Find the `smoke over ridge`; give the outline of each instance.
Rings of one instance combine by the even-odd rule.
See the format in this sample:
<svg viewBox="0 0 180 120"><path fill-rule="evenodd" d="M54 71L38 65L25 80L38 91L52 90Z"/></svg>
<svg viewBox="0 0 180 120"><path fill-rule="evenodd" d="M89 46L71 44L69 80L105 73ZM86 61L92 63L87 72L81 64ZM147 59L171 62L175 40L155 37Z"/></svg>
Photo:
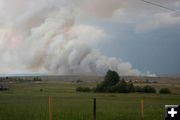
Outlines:
<svg viewBox="0 0 180 120"><path fill-rule="evenodd" d="M86 2L80 2L57 0L41 0L30 0L32 1L24 0L5 0L0 0L0 45L0 72L4 73L11 72L23 72L21 71L30 72L44 72L49 74L70 75L103 75L109 69L116 70L121 75L141 75L142 73L135 69L133 69L131 64L115 58L105 56L100 53L95 49L92 48L93 44L101 43L103 38L106 37L106 32L99 28L91 25L81 24L77 24L77 18L79 17L79 13L83 11L89 13L87 12L90 8L85 9L86 4L91 1L86 0ZM107 15L111 15L115 10L121 6L121 4L115 6L115 8L111 7L107 13ZM96 15L106 16L102 10L106 8L99 8L101 9L99 13L97 11ZM100 0L98 3L103 1Z"/></svg>

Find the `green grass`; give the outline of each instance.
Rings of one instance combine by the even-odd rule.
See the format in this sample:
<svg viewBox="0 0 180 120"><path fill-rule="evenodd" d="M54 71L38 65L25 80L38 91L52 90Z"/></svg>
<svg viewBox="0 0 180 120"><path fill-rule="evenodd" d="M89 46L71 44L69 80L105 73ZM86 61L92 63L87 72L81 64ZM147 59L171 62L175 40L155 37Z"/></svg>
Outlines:
<svg viewBox="0 0 180 120"><path fill-rule="evenodd" d="M140 101L143 96L145 103L145 108L144 112L145 120L164 120L164 104L180 104L180 87L175 85L167 86L172 90L173 94L169 95L151 94L140 94L136 93L132 94L111 94L89 93L81 93L75 92L76 87L81 86L88 86L92 87L96 85L93 83L83 83L79 84L71 83L43 83L39 84L35 83L17 83L11 85L10 91L0 92L0 120L49 120L48 105L48 96L53 96L53 120L93 120L92 114L93 108L92 109L93 98L97 98L97 120L137 120L141 119L140 114ZM161 85L155 84L153 85L158 89L165 86L165 88L168 84ZM43 89L43 92L40 92L40 89Z"/></svg>

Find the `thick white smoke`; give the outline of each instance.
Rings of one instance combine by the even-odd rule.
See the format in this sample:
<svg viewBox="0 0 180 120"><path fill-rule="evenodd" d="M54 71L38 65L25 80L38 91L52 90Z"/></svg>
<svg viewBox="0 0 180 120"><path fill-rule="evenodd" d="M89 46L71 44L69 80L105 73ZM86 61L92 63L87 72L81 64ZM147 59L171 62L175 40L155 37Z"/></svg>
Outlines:
<svg viewBox="0 0 180 120"><path fill-rule="evenodd" d="M79 16L78 12L86 9L82 6L88 5L83 2L82 4L71 1L53 0L9 0L0 0L0 58L0 73L17 72L47 72L48 74L71 75L103 75L109 69L116 70L121 75L140 75L141 73L137 70L133 69L130 63L124 62L119 59L107 57L103 55L96 50L92 48L92 45L97 43L97 42L101 43L101 40L106 36L106 32L97 27L83 24L77 24L77 20ZM115 7L106 12L108 15L114 11L118 6L116 5ZM102 14L105 15L104 11Z"/></svg>

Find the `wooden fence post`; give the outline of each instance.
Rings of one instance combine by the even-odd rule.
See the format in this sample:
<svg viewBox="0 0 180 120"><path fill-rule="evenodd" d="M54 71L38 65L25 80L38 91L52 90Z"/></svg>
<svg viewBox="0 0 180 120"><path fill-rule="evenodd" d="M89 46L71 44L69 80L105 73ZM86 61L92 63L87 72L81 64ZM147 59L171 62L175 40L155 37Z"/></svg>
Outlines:
<svg viewBox="0 0 180 120"><path fill-rule="evenodd" d="M141 120L144 120L144 96L141 100Z"/></svg>
<svg viewBox="0 0 180 120"><path fill-rule="evenodd" d="M58 120L58 97L56 97L56 119Z"/></svg>
<svg viewBox="0 0 180 120"><path fill-rule="evenodd" d="M93 101L93 120L96 120L96 98L94 98Z"/></svg>
<svg viewBox="0 0 180 120"><path fill-rule="evenodd" d="M49 96L49 120L52 120L52 96Z"/></svg>

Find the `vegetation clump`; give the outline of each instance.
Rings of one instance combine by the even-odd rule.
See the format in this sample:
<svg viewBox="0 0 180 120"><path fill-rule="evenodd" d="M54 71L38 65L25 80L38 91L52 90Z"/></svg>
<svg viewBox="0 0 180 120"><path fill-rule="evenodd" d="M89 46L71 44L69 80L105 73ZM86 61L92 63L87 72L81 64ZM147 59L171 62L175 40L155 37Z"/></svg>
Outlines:
<svg viewBox="0 0 180 120"><path fill-rule="evenodd" d="M75 89L77 90L75 91L80 92L90 92L92 90L88 87L79 87Z"/></svg>
<svg viewBox="0 0 180 120"><path fill-rule="evenodd" d="M171 94L171 91L167 88L161 88L159 91L160 94Z"/></svg>
<svg viewBox="0 0 180 120"><path fill-rule="evenodd" d="M8 88L2 85L0 85L0 91L7 91L8 89Z"/></svg>
<svg viewBox="0 0 180 120"><path fill-rule="evenodd" d="M39 77L34 77L34 79L32 80L37 81L41 81L43 80Z"/></svg>
<svg viewBox="0 0 180 120"><path fill-rule="evenodd" d="M104 79L104 81L97 85L96 90L95 88L95 92L102 92L119 93L131 93L135 92L150 93L156 93L156 89L153 87L148 85L143 87L138 86L134 86L132 81L130 81L128 82L123 79L120 79L120 77L116 71L109 70L106 74L106 75Z"/></svg>
<svg viewBox="0 0 180 120"><path fill-rule="evenodd" d="M101 83L97 84L96 88L92 89L91 89L87 87L80 87L76 88L76 91L79 92L88 92L93 91L93 92L110 93L132 93L136 92L141 93L156 93L156 89L153 87L149 85L144 86L140 87L142 86L134 86L132 81L125 81L122 77L122 80L116 71L108 70L108 71L105 76L103 81ZM168 92L168 90L163 90L160 92Z"/></svg>
<svg viewBox="0 0 180 120"><path fill-rule="evenodd" d="M142 92L147 93L156 93L156 89L154 87L147 85L142 88Z"/></svg>
<svg viewBox="0 0 180 120"><path fill-rule="evenodd" d="M83 81L79 79L75 81L77 82L75 83L82 83Z"/></svg>
<svg viewBox="0 0 180 120"><path fill-rule="evenodd" d="M40 92L43 92L43 89L41 87Z"/></svg>

